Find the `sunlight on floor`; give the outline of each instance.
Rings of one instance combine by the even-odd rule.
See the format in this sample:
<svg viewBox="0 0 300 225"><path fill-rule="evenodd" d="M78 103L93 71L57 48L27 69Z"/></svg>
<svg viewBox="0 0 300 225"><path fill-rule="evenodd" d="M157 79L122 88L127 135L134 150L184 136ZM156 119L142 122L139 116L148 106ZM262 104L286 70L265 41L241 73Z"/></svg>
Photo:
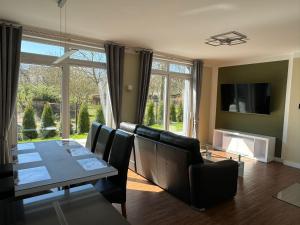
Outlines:
<svg viewBox="0 0 300 225"><path fill-rule="evenodd" d="M132 190L148 192L157 192L155 193L161 192L164 190L153 184L152 184L145 179L129 170L128 171L127 188L128 190Z"/></svg>

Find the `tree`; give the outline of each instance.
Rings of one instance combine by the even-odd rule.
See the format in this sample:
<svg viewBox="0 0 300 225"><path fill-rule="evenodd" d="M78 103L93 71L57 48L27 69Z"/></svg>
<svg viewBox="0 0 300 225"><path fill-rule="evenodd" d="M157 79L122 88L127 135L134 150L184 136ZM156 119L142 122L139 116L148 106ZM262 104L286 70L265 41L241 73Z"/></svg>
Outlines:
<svg viewBox="0 0 300 225"><path fill-rule="evenodd" d="M98 87L94 81L92 75L91 76L92 71L90 68L78 67L71 67L70 80L70 101L75 107L75 132L77 132L78 124L78 110L81 105L85 102L88 102L93 94L98 93Z"/></svg>
<svg viewBox="0 0 300 225"><path fill-rule="evenodd" d="M176 122L176 110L175 105L173 102L170 107L170 121L175 122Z"/></svg>
<svg viewBox="0 0 300 225"><path fill-rule="evenodd" d="M25 109L22 125L23 125L22 134L23 134L23 138L24 140L29 139L34 139L38 137L38 134L36 129L35 114L34 110L31 104L28 104L28 105Z"/></svg>
<svg viewBox="0 0 300 225"><path fill-rule="evenodd" d="M179 122L183 122L183 106L181 100L177 108L177 121Z"/></svg>
<svg viewBox="0 0 300 225"><path fill-rule="evenodd" d="M105 124L104 114L103 113L102 107L100 104L99 107L97 107L95 119L95 121L101 124Z"/></svg>
<svg viewBox="0 0 300 225"><path fill-rule="evenodd" d="M41 134L43 138L47 138L56 136L57 134L56 129L55 125L56 126L54 119L53 112L51 107L49 103L47 101L44 105L44 106L41 118Z"/></svg>
<svg viewBox="0 0 300 225"><path fill-rule="evenodd" d="M87 105L86 104L82 104L79 111L79 120L78 127L79 133L85 133L89 132L90 124L88 109Z"/></svg>
<svg viewBox="0 0 300 225"><path fill-rule="evenodd" d="M158 119L157 123L162 124L163 123L164 115L164 106L163 101L160 101L159 105L158 114Z"/></svg>
<svg viewBox="0 0 300 225"><path fill-rule="evenodd" d="M145 124L149 126L150 126L154 124L155 124L154 108L154 103L151 101L148 105L148 107L146 109L146 116L145 121L146 119Z"/></svg>

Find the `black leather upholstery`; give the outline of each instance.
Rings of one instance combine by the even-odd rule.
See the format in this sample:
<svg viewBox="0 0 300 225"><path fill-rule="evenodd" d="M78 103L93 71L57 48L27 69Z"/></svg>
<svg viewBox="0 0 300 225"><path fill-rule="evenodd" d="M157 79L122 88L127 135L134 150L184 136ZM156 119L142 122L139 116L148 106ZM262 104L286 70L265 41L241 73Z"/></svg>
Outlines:
<svg viewBox="0 0 300 225"><path fill-rule="evenodd" d="M163 131L160 136L160 141L165 143L171 145L184 149L191 152L191 162L192 164L197 163L203 163L203 161L202 157L200 153L200 145L199 140L195 139L196 138L191 138L175 134L167 131Z"/></svg>
<svg viewBox="0 0 300 225"><path fill-rule="evenodd" d="M99 181L95 184L95 188L102 193L104 197L108 200L113 203L122 203L126 202L126 188L127 178L129 159L131 151L133 144L134 136L128 133L126 133L120 130L117 130L114 138L109 159L109 164L118 169L118 175L111 177L106 178Z"/></svg>
<svg viewBox="0 0 300 225"><path fill-rule="evenodd" d="M14 197L14 181L13 172L13 168L12 164L6 164L4 165L0 165L0 200L9 199Z"/></svg>
<svg viewBox="0 0 300 225"><path fill-rule="evenodd" d="M103 160L108 161L109 156L115 132L115 130L111 128L104 125L103 125L100 130L98 137L96 140L96 143L94 153L101 156Z"/></svg>
<svg viewBox="0 0 300 225"><path fill-rule="evenodd" d="M136 172L171 193L178 198L198 208L206 208L221 200L234 197L237 189L238 167L238 163L232 160L228 160L215 163L211 163L203 162L200 152L200 145L198 140L174 134L170 132L161 131L143 126L137 125L134 144ZM127 125L125 127L131 127Z"/></svg>
<svg viewBox="0 0 300 225"><path fill-rule="evenodd" d="M94 152L96 144L97 138L98 136L102 125L100 123L94 122L93 122L89 131L87 138L86 144L86 148L90 149L90 151Z"/></svg>
<svg viewBox="0 0 300 225"><path fill-rule="evenodd" d="M136 130L136 134L141 135L141 136L149 138L153 140L157 140L157 142L160 138L160 134L163 132L160 130L159 130L148 127L141 125L139 126L138 126Z"/></svg>
<svg viewBox="0 0 300 225"><path fill-rule="evenodd" d="M120 130L122 130L129 133L133 134L135 133L138 126L139 125L127 122L122 122L120 125ZM130 170L136 171L136 163L135 165L136 159L136 154L135 147L133 144L133 148L131 152L129 164L129 169L132 169Z"/></svg>
<svg viewBox="0 0 300 225"><path fill-rule="evenodd" d="M213 163L202 163L190 166L189 169L190 184L191 190L191 203L194 207L201 208L205 208L211 206L216 203L222 200L229 199L235 196L237 190L238 168L238 163L232 160L226 160Z"/></svg>

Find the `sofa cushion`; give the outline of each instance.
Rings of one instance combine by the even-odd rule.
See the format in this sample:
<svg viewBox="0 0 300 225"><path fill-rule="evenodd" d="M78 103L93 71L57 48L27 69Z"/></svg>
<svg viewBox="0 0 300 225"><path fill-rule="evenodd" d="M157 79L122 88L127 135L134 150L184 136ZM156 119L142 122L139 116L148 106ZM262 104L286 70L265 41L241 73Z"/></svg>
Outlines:
<svg viewBox="0 0 300 225"><path fill-rule="evenodd" d="M175 134L167 131L163 131L160 135L160 141L167 144L181 148L182 148L190 152L191 152L192 159L191 159L193 164L196 163L203 163L203 161L202 157L200 153L200 145L199 140L195 139L196 138L191 138Z"/></svg>
<svg viewBox="0 0 300 225"><path fill-rule="evenodd" d="M139 126L138 126L136 130L136 134L141 135L141 136L145 137L155 140L159 141L158 140L160 139L160 135L162 132L163 131L159 130L148 127L141 125Z"/></svg>

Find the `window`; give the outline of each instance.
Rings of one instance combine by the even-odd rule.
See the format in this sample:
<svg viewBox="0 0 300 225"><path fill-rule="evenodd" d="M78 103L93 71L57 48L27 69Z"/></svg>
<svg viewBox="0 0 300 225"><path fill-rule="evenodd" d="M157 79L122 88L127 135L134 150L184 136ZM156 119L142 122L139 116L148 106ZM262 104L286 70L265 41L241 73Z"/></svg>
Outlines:
<svg viewBox="0 0 300 225"><path fill-rule="evenodd" d="M191 105L191 95L190 91L191 87L191 65L181 64L154 59L152 66L152 73L149 86L149 89L147 102L144 119L144 124L154 128L168 130L175 133L189 136L189 127L190 121L189 117Z"/></svg>
<svg viewBox="0 0 300 225"><path fill-rule="evenodd" d="M105 53L101 52L92 51L88 50L80 49L70 57L72 59L83 60L87 61L96 62L106 63L106 57Z"/></svg>
<svg viewBox="0 0 300 225"><path fill-rule="evenodd" d="M64 48L60 46L57 45L47 44L23 40L21 44L21 52L25 53L29 53L43 55L54 56L59 57L63 55L64 53Z"/></svg>
<svg viewBox="0 0 300 225"><path fill-rule="evenodd" d="M82 138L86 138L87 134L89 130L89 126L85 127L80 124L85 122L87 120L91 122L96 121L102 124L105 124L105 111L107 104L106 105L107 97L107 83L106 70L104 69L89 67L71 66L70 69L69 96L70 101L70 112L71 126L70 130L71 134L80 134ZM83 113L83 111L87 112L85 117Z"/></svg>
<svg viewBox="0 0 300 225"><path fill-rule="evenodd" d="M65 48L55 44L55 40L48 43L34 41L30 39L23 39L21 46L22 62L21 62L17 104L17 113L18 141L21 142L33 141L54 140L63 138L85 139L91 122L96 121L111 125L112 121L110 101L108 91L108 87L106 71L106 56L104 52L100 50L94 50L81 48L59 67L52 64L52 60L49 56L59 57L64 54ZM78 47L67 44L66 49Z"/></svg>
<svg viewBox="0 0 300 225"><path fill-rule="evenodd" d="M61 99L61 80L62 74L60 68L51 66L21 63L17 101L17 121L18 141L23 142L34 139L36 141L43 139L60 139L60 133Z"/></svg>

